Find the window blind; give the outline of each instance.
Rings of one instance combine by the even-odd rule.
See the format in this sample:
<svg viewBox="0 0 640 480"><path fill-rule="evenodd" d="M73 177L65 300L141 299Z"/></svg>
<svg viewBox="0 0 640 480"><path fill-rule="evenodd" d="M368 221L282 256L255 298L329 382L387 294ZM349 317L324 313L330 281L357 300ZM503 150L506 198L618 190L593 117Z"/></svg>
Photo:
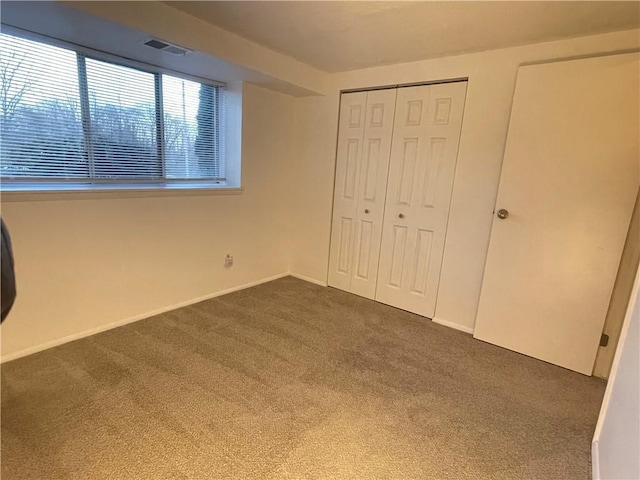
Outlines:
<svg viewBox="0 0 640 480"><path fill-rule="evenodd" d="M80 52L0 32L0 121L2 136L0 147L0 174L3 182L29 181L103 183L148 182L222 182L225 178L221 136L221 87L189 80L176 76L94 58Z"/></svg>

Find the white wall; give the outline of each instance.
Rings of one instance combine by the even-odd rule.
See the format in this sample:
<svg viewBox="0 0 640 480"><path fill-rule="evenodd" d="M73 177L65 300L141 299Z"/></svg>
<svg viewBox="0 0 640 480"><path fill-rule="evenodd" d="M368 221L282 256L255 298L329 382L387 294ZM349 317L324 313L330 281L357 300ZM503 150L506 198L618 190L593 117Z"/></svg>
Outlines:
<svg viewBox="0 0 640 480"><path fill-rule="evenodd" d="M299 228L292 259L292 272L321 281L326 281L328 259L339 98L340 90L462 78L469 78L466 104L446 244L435 318L463 330L473 331L503 154L517 70L519 64L578 56L636 49L640 47L639 30L614 33L397 65L366 69L332 75L330 79L331 91L326 97L299 99L296 108L296 176L299 180L296 192L296 223Z"/></svg>
<svg viewBox="0 0 640 480"><path fill-rule="evenodd" d="M594 437L592 449L593 480L636 480L640 478L640 306L640 271L636 279L620 339L620 343L615 355L610 378L605 395Z"/></svg>
<svg viewBox="0 0 640 480"><path fill-rule="evenodd" d="M293 249L291 253L292 271L299 275L326 285L328 270L329 243L337 138L337 127L339 96L317 98L315 97L297 99L295 111L295 125L294 161L292 175L295 180L292 186L294 200L292 221L297 227L297 233L293 240Z"/></svg>
<svg viewBox="0 0 640 480"><path fill-rule="evenodd" d="M86 332L97 330L204 296L287 272L290 247L288 174L293 149L289 141L293 133L294 98L245 83L242 107L243 112L242 161L244 192L238 195L146 196L135 198L115 198L59 200L51 197L43 201L14 200L3 194L2 215L10 230L15 251L18 295L14 309L2 326L2 359L11 358ZM234 254L236 265L229 270L222 267L226 252Z"/></svg>
<svg viewBox="0 0 640 480"><path fill-rule="evenodd" d="M314 89L330 84L328 96L297 99L253 86L245 87L243 142L243 183L246 189L241 195L149 196L134 198L47 199L36 201L14 201L3 195L3 214L15 242L19 295L14 311L2 326L2 354L5 359L108 326L289 271L320 283L326 282L328 260L339 94L344 89L469 77L469 86L436 317L470 332L474 324L517 67L526 62L638 48L640 40L637 30L329 75L318 74L278 58L282 76L291 76L288 82ZM209 27L184 16L171 32L160 29L169 12L161 5L150 18L128 22L133 28L152 28L152 33L191 47L204 41ZM227 47L249 63L261 57L255 69L266 61L257 50L234 38ZM221 264L227 251L236 256L236 266L226 271ZM123 5L117 12L121 21L128 13Z"/></svg>

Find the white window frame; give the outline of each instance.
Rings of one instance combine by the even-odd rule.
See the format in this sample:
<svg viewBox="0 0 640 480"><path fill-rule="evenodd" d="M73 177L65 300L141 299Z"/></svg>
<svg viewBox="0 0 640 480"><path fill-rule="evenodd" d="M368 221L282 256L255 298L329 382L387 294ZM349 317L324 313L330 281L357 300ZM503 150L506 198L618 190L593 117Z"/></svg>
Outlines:
<svg viewBox="0 0 640 480"><path fill-rule="evenodd" d="M129 196L166 195L192 195L196 193L240 193L244 190L240 185L240 155L226 155L226 145L224 151L226 168L232 170L231 179L229 174L219 179L138 179L132 178L117 179L108 182L91 179L55 179L25 178L5 180L0 179L0 191L3 200L31 199L35 200L46 199L53 195L61 194L66 198L96 198L96 193L102 198ZM94 49L2 23L1 32L29 40L71 50L77 54L82 63L88 58L121 66L137 69L146 73L153 74L156 82L156 102L160 102L161 108L156 110L157 117L162 115L162 91L158 89L160 74L166 74L178 78L221 88L221 97L226 95L227 83L190 74ZM230 132L228 124L223 119L220 125L219 137L226 144L225 138L236 138L237 134ZM225 119L226 115L225 101L219 101L219 118ZM164 167L164 138L158 146ZM83 131L87 134L84 124L84 119L88 112L82 111ZM240 125L234 125L241 127L241 112L239 112ZM233 148L241 145L228 145ZM80 97L81 105L85 104ZM156 122L164 123L157 118ZM79 96L82 97L82 87Z"/></svg>

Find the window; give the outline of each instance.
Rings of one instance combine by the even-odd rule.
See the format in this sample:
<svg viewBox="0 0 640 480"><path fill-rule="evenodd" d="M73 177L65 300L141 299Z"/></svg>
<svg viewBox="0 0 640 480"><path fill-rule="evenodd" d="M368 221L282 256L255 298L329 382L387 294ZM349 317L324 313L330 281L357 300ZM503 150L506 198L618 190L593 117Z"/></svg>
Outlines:
<svg viewBox="0 0 640 480"><path fill-rule="evenodd" d="M214 82L204 83L157 71L126 60L116 63L73 50L0 32L0 174L3 189L60 188L117 185L190 187L224 185L225 179L221 130L222 87Z"/></svg>

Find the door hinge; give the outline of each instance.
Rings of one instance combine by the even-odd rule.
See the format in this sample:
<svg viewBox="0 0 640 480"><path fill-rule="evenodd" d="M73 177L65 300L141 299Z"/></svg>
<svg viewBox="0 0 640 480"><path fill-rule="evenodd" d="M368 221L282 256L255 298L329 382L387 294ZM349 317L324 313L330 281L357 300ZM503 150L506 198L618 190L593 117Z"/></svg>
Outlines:
<svg viewBox="0 0 640 480"><path fill-rule="evenodd" d="M602 334L601 337L599 345L603 347L605 347L608 345L609 341L609 335L605 334Z"/></svg>

